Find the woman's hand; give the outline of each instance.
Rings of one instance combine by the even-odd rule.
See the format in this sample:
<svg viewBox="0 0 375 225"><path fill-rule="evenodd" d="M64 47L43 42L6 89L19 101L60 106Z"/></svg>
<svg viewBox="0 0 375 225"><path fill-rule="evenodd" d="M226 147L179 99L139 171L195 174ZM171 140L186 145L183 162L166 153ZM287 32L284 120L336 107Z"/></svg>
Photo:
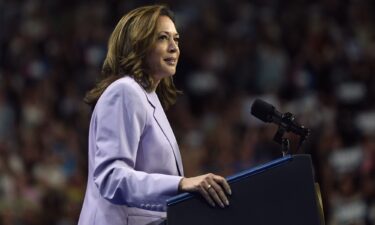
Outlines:
<svg viewBox="0 0 375 225"><path fill-rule="evenodd" d="M231 195L231 190L229 185L226 180L222 177L211 173L203 175L189 178L182 178L179 184L179 190L189 192L198 192L206 199L208 203L215 207L215 202L223 208L229 205L229 202L226 194Z"/></svg>

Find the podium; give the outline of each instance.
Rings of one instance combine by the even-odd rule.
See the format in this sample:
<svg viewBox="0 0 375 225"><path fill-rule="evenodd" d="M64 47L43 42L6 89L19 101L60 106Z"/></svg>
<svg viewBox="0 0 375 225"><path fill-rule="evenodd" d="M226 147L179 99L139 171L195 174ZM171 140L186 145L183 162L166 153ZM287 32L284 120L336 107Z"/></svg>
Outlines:
<svg viewBox="0 0 375 225"><path fill-rule="evenodd" d="M325 225L319 210L319 204L315 189L311 159L309 155L288 155L270 162L241 172L227 178L232 190L232 195L229 197L230 205L224 208L216 207L212 207L198 194L184 193L171 198L167 200L167 225L227 225L231 224L236 225Z"/></svg>

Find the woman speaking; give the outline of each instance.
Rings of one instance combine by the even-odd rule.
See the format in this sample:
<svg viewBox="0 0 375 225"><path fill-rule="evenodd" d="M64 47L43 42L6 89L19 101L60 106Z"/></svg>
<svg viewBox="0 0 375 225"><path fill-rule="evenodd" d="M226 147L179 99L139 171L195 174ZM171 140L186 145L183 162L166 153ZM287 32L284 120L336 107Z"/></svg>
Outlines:
<svg viewBox="0 0 375 225"><path fill-rule="evenodd" d="M78 225L131 225L162 224L166 216L166 200L180 192L199 192L212 207L224 207L229 204L227 195L231 193L230 187L223 177L212 174L208 174L188 178L184 177L182 162L177 142L164 111L175 102L177 91L171 78L175 74L180 52L178 45L179 35L175 27L172 12L164 5L153 5L136 8L123 16L116 26L108 41L108 51L102 69L102 79L98 81L95 87L86 94L85 101L93 106L93 110L89 128L88 179L85 197Z"/></svg>

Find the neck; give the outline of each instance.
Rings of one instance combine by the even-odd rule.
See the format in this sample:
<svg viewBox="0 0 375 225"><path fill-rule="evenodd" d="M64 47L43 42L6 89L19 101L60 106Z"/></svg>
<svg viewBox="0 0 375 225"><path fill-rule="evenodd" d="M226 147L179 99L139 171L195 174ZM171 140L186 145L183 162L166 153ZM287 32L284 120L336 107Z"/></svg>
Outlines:
<svg viewBox="0 0 375 225"><path fill-rule="evenodd" d="M154 80L154 84L153 91L157 91L156 90L159 84L161 79L160 79L156 76L152 76L153 80Z"/></svg>

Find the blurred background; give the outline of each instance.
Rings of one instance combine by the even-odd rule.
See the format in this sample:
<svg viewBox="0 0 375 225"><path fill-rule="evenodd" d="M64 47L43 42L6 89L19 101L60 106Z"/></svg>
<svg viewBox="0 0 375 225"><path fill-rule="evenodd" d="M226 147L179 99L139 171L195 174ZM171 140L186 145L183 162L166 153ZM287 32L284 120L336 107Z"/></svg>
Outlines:
<svg viewBox="0 0 375 225"><path fill-rule="evenodd" d="M165 1L176 14L177 26L181 36L181 57L175 79L178 88L184 92L174 107L167 112L180 146L187 176L213 172L226 176L282 156L280 147L272 141L277 126L263 123L250 114L251 105L255 98L260 98L276 106L279 111L294 113L299 122L312 130L310 137L299 152L311 154L315 170L316 179L321 185L326 220L328 225L366 225L375 224L375 20L375 2L370 0L210 0L171 1ZM115 25L124 13L138 6L156 2L127 0L120 1L26 0L0 0L0 224L28 225L41 224L73 225L77 223L85 190L87 170L87 134L91 110L82 100L85 92L92 88L99 74L106 51L107 40ZM296 153L297 136L288 135L291 141L292 152Z"/></svg>

